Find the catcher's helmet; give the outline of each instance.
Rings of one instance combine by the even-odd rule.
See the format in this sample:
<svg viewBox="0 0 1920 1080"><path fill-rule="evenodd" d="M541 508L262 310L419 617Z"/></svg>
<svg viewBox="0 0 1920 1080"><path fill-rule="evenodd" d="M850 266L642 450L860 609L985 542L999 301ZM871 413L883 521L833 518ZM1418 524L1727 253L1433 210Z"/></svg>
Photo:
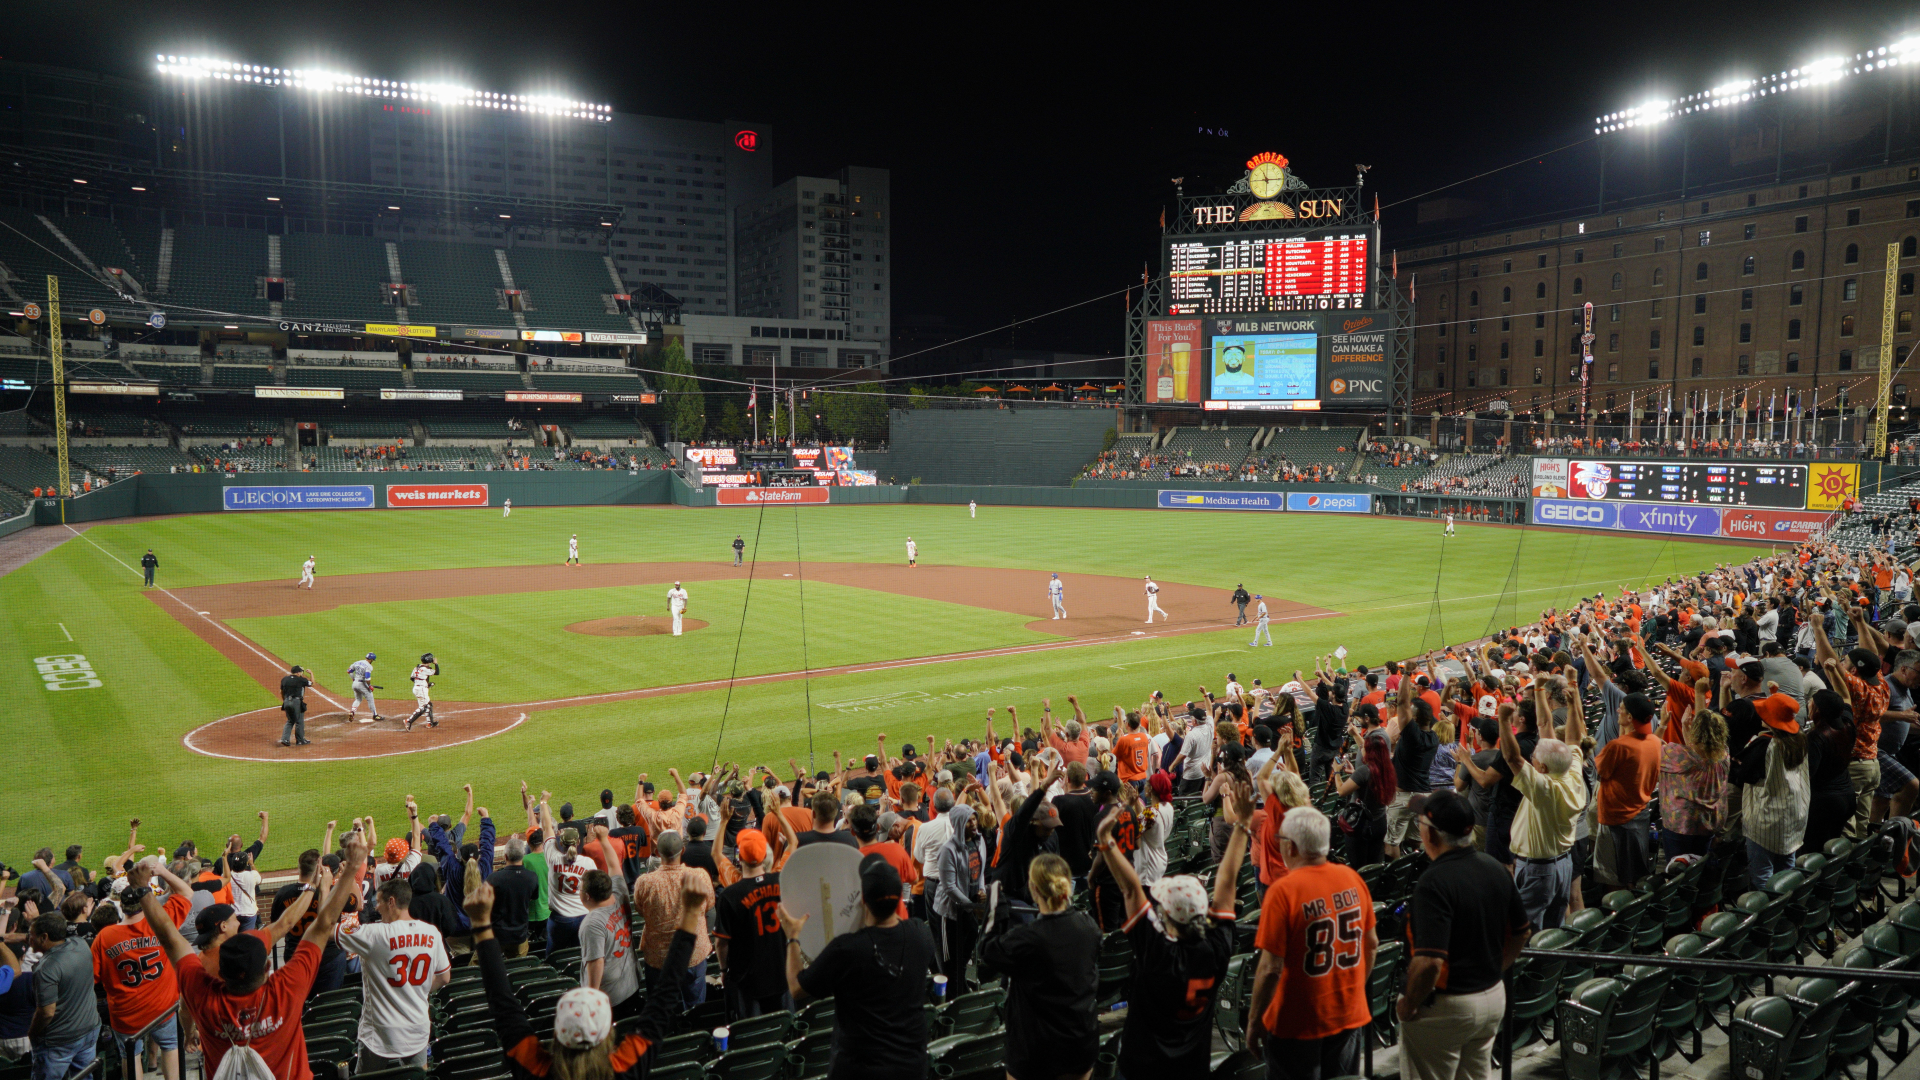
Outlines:
<svg viewBox="0 0 1920 1080"><path fill-rule="evenodd" d="M434 655L430 652L422 654L421 663L431 663L435 662Z"/></svg>

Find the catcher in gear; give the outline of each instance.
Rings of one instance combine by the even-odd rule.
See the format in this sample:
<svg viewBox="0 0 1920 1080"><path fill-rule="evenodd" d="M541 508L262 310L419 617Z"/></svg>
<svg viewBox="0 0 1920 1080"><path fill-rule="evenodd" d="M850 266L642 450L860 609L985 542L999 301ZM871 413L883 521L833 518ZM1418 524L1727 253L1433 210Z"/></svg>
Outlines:
<svg viewBox="0 0 1920 1080"><path fill-rule="evenodd" d="M422 655L419 663L411 673L417 708L406 720L403 730L411 731L415 721L424 716L429 727L438 727L433 712L433 704L430 696L431 680L440 674L440 666L429 651Z"/></svg>

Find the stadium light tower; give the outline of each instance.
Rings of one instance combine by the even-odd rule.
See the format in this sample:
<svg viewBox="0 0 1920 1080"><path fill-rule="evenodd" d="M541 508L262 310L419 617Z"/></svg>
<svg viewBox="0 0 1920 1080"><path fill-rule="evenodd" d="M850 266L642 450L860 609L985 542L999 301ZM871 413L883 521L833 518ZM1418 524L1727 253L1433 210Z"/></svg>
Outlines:
<svg viewBox="0 0 1920 1080"><path fill-rule="evenodd" d="M1694 93L1670 99L1657 98L1594 118L1594 135L1598 135L1653 125L1690 115L1732 107L1748 102L1816 87L1920 62L1920 35L1910 35L1892 43L1848 55L1838 54L1821 57L1791 68L1759 78L1736 78Z"/></svg>
<svg viewBox="0 0 1920 1080"><path fill-rule="evenodd" d="M156 69L162 75L189 81L211 81L297 89L318 93L329 93L546 115L609 123L613 111L611 105L585 102L553 94L511 94L479 90L447 82L417 82L380 79L315 68L283 68L211 58L156 53Z"/></svg>

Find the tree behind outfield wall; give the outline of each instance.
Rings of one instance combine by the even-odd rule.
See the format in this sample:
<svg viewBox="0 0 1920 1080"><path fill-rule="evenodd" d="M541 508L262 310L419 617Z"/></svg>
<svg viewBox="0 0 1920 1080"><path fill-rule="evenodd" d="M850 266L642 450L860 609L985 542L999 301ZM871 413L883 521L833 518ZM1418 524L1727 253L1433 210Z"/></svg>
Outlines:
<svg viewBox="0 0 1920 1080"><path fill-rule="evenodd" d="M669 433L672 439L679 441L695 441L705 433L705 402L700 383L691 376L695 373L678 339L669 339L661 354L660 390L667 396Z"/></svg>
<svg viewBox="0 0 1920 1080"><path fill-rule="evenodd" d="M820 413L826 436L838 440L859 440L864 442L884 439L886 434L888 401L879 383L865 382L840 390L815 390L818 405L814 411Z"/></svg>

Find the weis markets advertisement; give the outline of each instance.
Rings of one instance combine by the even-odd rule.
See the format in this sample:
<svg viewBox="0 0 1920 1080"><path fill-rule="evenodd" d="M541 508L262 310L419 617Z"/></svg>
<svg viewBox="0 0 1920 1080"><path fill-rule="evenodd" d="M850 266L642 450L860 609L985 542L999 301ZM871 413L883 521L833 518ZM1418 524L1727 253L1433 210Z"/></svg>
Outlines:
<svg viewBox="0 0 1920 1080"><path fill-rule="evenodd" d="M487 485L453 485L396 484L387 486L386 505L390 508L449 507L484 507L490 505Z"/></svg>
<svg viewBox="0 0 1920 1080"><path fill-rule="evenodd" d="M831 489L822 487L724 487L715 491L717 505L737 506L824 504L829 503Z"/></svg>

